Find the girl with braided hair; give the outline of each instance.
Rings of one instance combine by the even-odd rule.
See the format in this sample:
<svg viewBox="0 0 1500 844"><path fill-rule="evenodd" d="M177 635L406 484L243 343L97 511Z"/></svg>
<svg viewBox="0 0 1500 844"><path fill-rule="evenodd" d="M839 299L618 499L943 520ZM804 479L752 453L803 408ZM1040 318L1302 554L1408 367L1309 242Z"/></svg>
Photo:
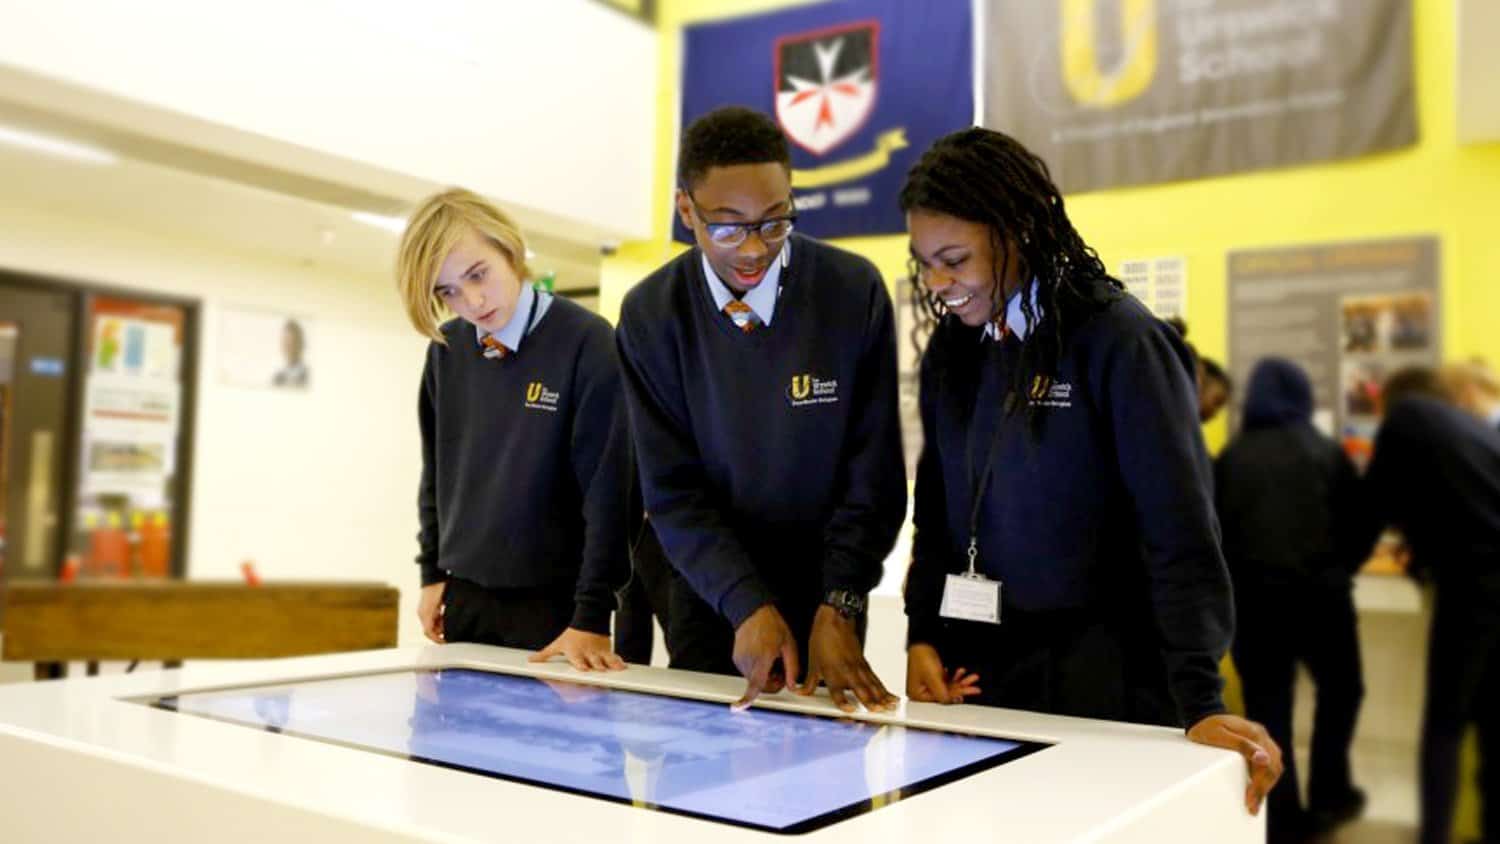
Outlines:
<svg viewBox="0 0 1500 844"><path fill-rule="evenodd" d="M1212 504L1211 465L1199 431L1192 358L1180 336L1126 293L1076 231L1044 163L1010 136L973 127L941 138L912 168L900 196L910 235L912 295L921 318L913 342L927 337L921 368L921 413L925 442L916 477L914 551L905 589L908 635L908 694L914 701L970 702L1060 714L1184 727L1193 741L1240 750L1251 767L1246 805L1253 813L1281 772L1280 751L1261 726L1225 712L1218 666L1234 626L1229 583Z"/></svg>

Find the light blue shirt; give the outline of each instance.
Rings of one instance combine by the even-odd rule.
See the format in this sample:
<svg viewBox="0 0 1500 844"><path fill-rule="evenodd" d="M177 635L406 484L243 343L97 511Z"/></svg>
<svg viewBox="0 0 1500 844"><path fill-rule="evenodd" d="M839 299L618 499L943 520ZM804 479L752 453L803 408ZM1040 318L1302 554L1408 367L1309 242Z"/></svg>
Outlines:
<svg viewBox="0 0 1500 844"><path fill-rule="evenodd" d="M763 325L770 327L775 306L778 300L781 270L784 265L790 262L790 238L784 244L778 258L774 259L760 283L745 293L741 300L748 305ZM714 271L705 254L700 253L704 273L709 290L717 308L721 311L735 296Z"/></svg>
<svg viewBox="0 0 1500 844"><path fill-rule="evenodd" d="M1024 341L1028 333L1025 314L1022 309L1022 298L1019 292L1010 297L1004 312L1004 323L1019 340ZM1039 322L1043 316L1043 311L1036 297L1036 285L1034 281L1026 288L1035 317ZM1000 340L1000 330L994 321L985 325L984 336L992 340Z"/></svg>
<svg viewBox="0 0 1500 844"><path fill-rule="evenodd" d="M536 314L531 326L532 330L540 322L552 304L553 294L537 290L530 282L522 285L514 310L509 321L497 332L488 332L476 326L476 342L482 345L485 337L491 334L512 353L517 351L527 331L527 324L533 300L540 298L536 303Z"/></svg>

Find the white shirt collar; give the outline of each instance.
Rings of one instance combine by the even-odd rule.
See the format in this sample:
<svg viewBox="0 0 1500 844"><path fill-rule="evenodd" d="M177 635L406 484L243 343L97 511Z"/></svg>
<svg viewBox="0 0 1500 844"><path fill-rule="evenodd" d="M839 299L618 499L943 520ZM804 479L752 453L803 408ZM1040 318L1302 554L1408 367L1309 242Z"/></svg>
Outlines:
<svg viewBox="0 0 1500 844"><path fill-rule="evenodd" d="M749 306L763 325L770 326L779 291L781 270L790 260L791 242L789 238L783 245L778 258L773 260L761 282L745 293L741 300ZM718 310L722 311L735 296L716 274L705 255L700 251L703 271L712 297Z"/></svg>
<svg viewBox="0 0 1500 844"><path fill-rule="evenodd" d="M546 294L536 290L531 283L523 283L510 319L499 331L488 332L475 326L477 341L481 346L486 335L492 335L511 352L517 352L527 330L527 322L532 320L531 310L534 298L542 295L545 299L537 304L537 314L534 320L539 321L544 309Z"/></svg>
<svg viewBox="0 0 1500 844"><path fill-rule="evenodd" d="M1500 404L1491 409L1488 415L1488 420L1491 426L1494 427L1500 428Z"/></svg>
<svg viewBox="0 0 1500 844"><path fill-rule="evenodd" d="M1008 300L1003 317L1005 325L1019 340L1024 341L1029 333L1025 315L1022 306L1022 298L1019 291ZM1034 280L1025 288L1036 320L1040 321L1044 315L1036 297L1036 285ZM1000 340L1000 329L995 321L985 324L984 335L988 340Z"/></svg>

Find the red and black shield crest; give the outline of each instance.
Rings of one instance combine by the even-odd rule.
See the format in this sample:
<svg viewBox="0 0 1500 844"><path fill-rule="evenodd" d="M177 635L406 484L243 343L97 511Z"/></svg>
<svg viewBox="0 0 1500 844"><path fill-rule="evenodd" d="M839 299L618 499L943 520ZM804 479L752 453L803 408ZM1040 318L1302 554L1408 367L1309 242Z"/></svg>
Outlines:
<svg viewBox="0 0 1500 844"><path fill-rule="evenodd" d="M877 94L879 21L871 20L778 38L775 47L776 115L781 126L791 141L816 155L823 155L851 137L861 129L873 111Z"/></svg>

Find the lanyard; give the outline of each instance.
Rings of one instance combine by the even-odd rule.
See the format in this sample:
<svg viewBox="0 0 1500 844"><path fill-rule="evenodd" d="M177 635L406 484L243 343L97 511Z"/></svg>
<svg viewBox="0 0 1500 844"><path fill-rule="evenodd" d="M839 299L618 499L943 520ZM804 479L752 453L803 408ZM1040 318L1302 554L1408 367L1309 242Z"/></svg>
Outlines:
<svg viewBox="0 0 1500 844"><path fill-rule="evenodd" d="M980 397L976 395L974 411L971 415L970 431L967 439L966 462L971 492L971 511L969 523L969 542L967 550L968 566L966 576L977 578L978 530L981 507L993 473L993 466L1006 420L1015 401L1014 390L1007 389L1006 396L993 430L981 473L975 478L974 460L976 424ZM1001 343L1009 336L1007 332L1002 334ZM1002 345L1002 356L1006 353Z"/></svg>

